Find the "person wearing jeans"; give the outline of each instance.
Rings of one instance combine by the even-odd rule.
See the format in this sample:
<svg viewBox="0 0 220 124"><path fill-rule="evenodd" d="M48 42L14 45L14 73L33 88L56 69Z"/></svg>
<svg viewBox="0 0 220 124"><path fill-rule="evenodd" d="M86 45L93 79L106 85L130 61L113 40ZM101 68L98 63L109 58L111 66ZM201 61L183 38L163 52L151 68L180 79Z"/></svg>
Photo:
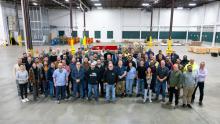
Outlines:
<svg viewBox="0 0 220 124"><path fill-rule="evenodd" d="M98 103L98 71L95 67L95 66L96 65L94 61L91 65L91 66L88 70L86 74L86 76L88 83L88 100L91 100L92 94L92 90L94 90L94 93L95 99Z"/></svg>
<svg viewBox="0 0 220 124"><path fill-rule="evenodd" d="M156 100L159 100L159 96L161 89L162 86L162 101L165 102L165 96L166 84L166 80L168 76L169 72L169 69L165 66L165 62L166 61L162 60L159 67L158 67L157 71L157 75L156 90Z"/></svg>
<svg viewBox="0 0 220 124"><path fill-rule="evenodd" d="M66 94L65 90L68 80L68 76L67 72L63 67L62 63L59 63L58 65L58 69L55 70L53 74L54 85L56 88L56 97L57 101L55 101L59 104L61 99L66 99L65 98ZM61 95L61 98L60 97Z"/></svg>
<svg viewBox="0 0 220 124"><path fill-rule="evenodd" d="M116 101L115 93L115 89L117 74L117 72L115 71L112 63L109 63L108 65L108 69L105 71L104 76L104 82L106 85L106 101L107 103L110 102L110 95L112 99L111 101L114 102Z"/></svg>
<svg viewBox="0 0 220 124"><path fill-rule="evenodd" d="M137 96L138 98L141 94L143 98L144 94L144 87L146 80L146 67L144 66L144 62L142 59L140 62L140 66L138 66L137 71Z"/></svg>
<svg viewBox="0 0 220 124"><path fill-rule="evenodd" d="M136 76L136 71L135 66L134 68L132 62L130 62L129 61L127 70L126 83L126 95L129 95L127 96L132 97L132 95L133 87L132 87L134 80Z"/></svg>
<svg viewBox="0 0 220 124"><path fill-rule="evenodd" d="M48 70L47 75L47 79L49 83L49 93L51 98L53 98L54 94L55 94L54 91L54 85L53 78L53 74L55 70L55 64L53 63L52 62Z"/></svg>
<svg viewBox="0 0 220 124"><path fill-rule="evenodd" d="M125 95L125 81L126 73L126 69L123 65L123 61L121 60L119 60L118 63L117 71L118 77L118 81L116 87L116 94L122 97L126 96Z"/></svg>
<svg viewBox="0 0 220 124"><path fill-rule="evenodd" d="M79 61L78 63L77 61L76 66L73 70L72 69L71 75L73 82L73 86L74 84L73 89L73 96L77 98L79 97L83 99L85 95L84 88L85 90L84 85L84 76L85 78L84 70Z"/></svg>
<svg viewBox="0 0 220 124"><path fill-rule="evenodd" d="M200 66L196 73L197 73L197 82L198 80L197 85L192 96L192 98L191 102L194 103L195 96L197 88L199 87L200 94L199 101L199 105L203 105L202 100L203 102L204 92L204 83L206 79L207 75L207 73L208 73L206 68L205 67L205 62L201 62L200 65Z"/></svg>
<svg viewBox="0 0 220 124"><path fill-rule="evenodd" d="M26 70L24 65L20 65L20 70L16 72L16 80L18 80L19 87L21 92L20 93L22 101L21 99L21 101L24 102L28 102L29 100L27 98L27 90L28 76L28 72ZM25 99L24 97L25 95Z"/></svg>

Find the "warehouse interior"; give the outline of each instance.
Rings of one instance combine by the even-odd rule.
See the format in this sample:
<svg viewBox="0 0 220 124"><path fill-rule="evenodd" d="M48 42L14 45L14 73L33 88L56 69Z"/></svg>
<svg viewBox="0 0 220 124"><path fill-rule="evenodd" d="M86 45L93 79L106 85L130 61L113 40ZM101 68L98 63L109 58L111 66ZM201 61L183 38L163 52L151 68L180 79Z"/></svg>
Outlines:
<svg viewBox="0 0 220 124"><path fill-rule="evenodd" d="M0 76L0 124L22 124L31 123L35 124L53 123L57 124L66 123L80 123L101 124L105 123L118 124L124 123L129 124L144 124L149 123L158 124L162 123L167 124L173 124L177 123L182 124L190 123L197 124L220 124L220 101L219 97L220 79L219 69L220 53L220 1L216 0L0 0L0 69L1 67ZM149 46L156 54L160 49L165 53L171 49L181 56L186 55L190 58L193 58L198 65L202 61L206 61L206 67L209 73L206 82L204 104L202 107L194 104L192 110L176 109L163 109L160 103L150 103L144 104L140 103L140 98L126 98L118 100L116 104L92 103L88 103L84 101L70 101L60 104L56 104L49 99L42 99L36 102L22 104L19 100L17 94L15 81L12 77L12 71L18 57L21 57L24 52L31 52L36 55L41 51L50 47L57 49L66 49L75 50L82 47L85 36L87 39L87 45L92 46L110 46L143 45L145 51ZM196 97L199 97L199 92L198 93Z"/></svg>

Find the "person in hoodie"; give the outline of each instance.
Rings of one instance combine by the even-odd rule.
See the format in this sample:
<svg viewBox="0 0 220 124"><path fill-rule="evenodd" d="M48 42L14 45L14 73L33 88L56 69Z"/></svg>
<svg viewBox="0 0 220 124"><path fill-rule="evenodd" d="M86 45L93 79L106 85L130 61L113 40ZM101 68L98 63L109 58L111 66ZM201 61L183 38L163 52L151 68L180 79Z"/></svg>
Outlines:
<svg viewBox="0 0 220 124"><path fill-rule="evenodd" d="M109 103L110 101L110 95L112 99L111 101L114 102L116 101L115 92L115 86L117 82L117 73L114 68L113 63L109 63L108 65L108 69L105 71L104 76L104 82L106 85L106 103Z"/></svg>
<svg viewBox="0 0 220 124"><path fill-rule="evenodd" d="M92 95L92 89L94 92L94 96L96 101L98 102L98 81L99 77L98 73L99 74L97 69L95 68L96 64L97 63L93 62L90 67L86 73L86 78L88 79L86 79L88 82L88 100L90 101L92 98L91 99Z"/></svg>
<svg viewBox="0 0 220 124"><path fill-rule="evenodd" d="M183 105L184 109L187 105L188 108L192 108L191 103L192 96L196 85L196 75L197 74L193 73L192 65L188 65L187 67L187 71L183 74L184 79L183 84Z"/></svg>
<svg viewBox="0 0 220 124"><path fill-rule="evenodd" d="M188 58L187 60L187 55L184 55L182 60L180 64L183 66L183 69L189 62Z"/></svg>
<svg viewBox="0 0 220 124"><path fill-rule="evenodd" d="M47 73L47 79L49 83L49 93L51 98L53 98L55 94L53 78L53 74L55 70L55 64L52 62L50 65L50 66Z"/></svg>
<svg viewBox="0 0 220 124"><path fill-rule="evenodd" d="M127 73L126 82L126 94L127 96L132 97L133 85L134 80L136 76L136 69L133 65L131 61L128 63Z"/></svg>

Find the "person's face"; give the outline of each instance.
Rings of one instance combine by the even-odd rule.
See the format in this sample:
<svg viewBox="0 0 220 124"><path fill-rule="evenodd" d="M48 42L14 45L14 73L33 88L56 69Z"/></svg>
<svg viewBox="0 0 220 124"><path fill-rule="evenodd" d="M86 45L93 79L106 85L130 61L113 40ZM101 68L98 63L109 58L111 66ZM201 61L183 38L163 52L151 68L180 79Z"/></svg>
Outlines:
<svg viewBox="0 0 220 124"><path fill-rule="evenodd" d="M111 60L111 55L107 55L107 60Z"/></svg>
<svg viewBox="0 0 220 124"><path fill-rule="evenodd" d="M192 58L190 61L190 64L194 64L194 60Z"/></svg>
<svg viewBox="0 0 220 124"><path fill-rule="evenodd" d="M130 61L129 66L130 67L132 67L132 63Z"/></svg>
<svg viewBox="0 0 220 124"><path fill-rule="evenodd" d="M148 68L147 71L149 74L151 72L151 68Z"/></svg>
<svg viewBox="0 0 220 124"><path fill-rule="evenodd" d="M35 63L33 63L32 67L35 68L37 67Z"/></svg>
<svg viewBox="0 0 220 124"><path fill-rule="evenodd" d="M63 66L66 66L66 62L67 61L63 60L62 61Z"/></svg>
<svg viewBox="0 0 220 124"><path fill-rule="evenodd" d="M119 54L118 57L120 59L122 59L122 54Z"/></svg>
<svg viewBox="0 0 220 124"><path fill-rule="evenodd" d="M27 57L27 54L25 53L24 52L23 57Z"/></svg>
<svg viewBox="0 0 220 124"><path fill-rule="evenodd" d="M62 63L59 63L58 65L58 69L62 69L63 66Z"/></svg>
<svg viewBox="0 0 220 124"><path fill-rule="evenodd" d="M44 60L44 65L48 65L49 64L45 61Z"/></svg>
<svg viewBox="0 0 220 124"><path fill-rule="evenodd" d="M97 60L97 65L101 65L101 60Z"/></svg>
<svg viewBox="0 0 220 124"><path fill-rule="evenodd" d="M72 63L75 63L76 61L76 59L74 58L72 58Z"/></svg>
<svg viewBox="0 0 220 124"><path fill-rule="evenodd" d="M165 67L165 62L163 61L161 61L161 67Z"/></svg>
<svg viewBox="0 0 220 124"><path fill-rule="evenodd" d="M108 70L113 70L113 64L109 64L108 68L110 69Z"/></svg>
<svg viewBox="0 0 220 124"><path fill-rule="evenodd" d="M37 59L36 57L35 62L38 63L39 61L38 57Z"/></svg>
<svg viewBox="0 0 220 124"><path fill-rule="evenodd" d="M55 64L53 63L51 63L51 67L54 68L55 68Z"/></svg>
<svg viewBox="0 0 220 124"><path fill-rule="evenodd" d="M178 66L179 65L175 64L173 66L174 71L178 71Z"/></svg>
<svg viewBox="0 0 220 124"><path fill-rule="evenodd" d="M58 61L62 60L61 59L58 55L57 60Z"/></svg>
<svg viewBox="0 0 220 124"><path fill-rule="evenodd" d="M80 64L81 63L77 62L76 67L79 68L80 68Z"/></svg>
<svg viewBox="0 0 220 124"><path fill-rule="evenodd" d="M118 67L119 65L121 67L123 64L122 60L121 62L120 60L118 63Z"/></svg>
<svg viewBox="0 0 220 124"><path fill-rule="evenodd" d="M140 66L144 66L144 61L141 61L140 64Z"/></svg>
<svg viewBox="0 0 220 124"><path fill-rule="evenodd" d="M204 68L205 67L205 63L203 62L201 63L200 64L200 68Z"/></svg>
<svg viewBox="0 0 220 124"><path fill-rule="evenodd" d="M95 64L91 64L91 69L94 69L95 68Z"/></svg>
<svg viewBox="0 0 220 124"><path fill-rule="evenodd" d="M23 71L25 70L25 66L24 65L20 65L20 70Z"/></svg>
<svg viewBox="0 0 220 124"><path fill-rule="evenodd" d="M28 57L28 62L31 62L32 60L32 58L30 57Z"/></svg>
<svg viewBox="0 0 220 124"><path fill-rule="evenodd" d="M67 58L65 54L63 57L63 59L66 59Z"/></svg>
<svg viewBox="0 0 220 124"><path fill-rule="evenodd" d="M21 64L22 63L22 59L19 58L17 61L18 64Z"/></svg>
<svg viewBox="0 0 220 124"><path fill-rule="evenodd" d="M192 66L188 66L187 68L189 72L192 72Z"/></svg>
<svg viewBox="0 0 220 124"><path fill-rule="evenodd" d="M86 58L85 57L84 62L88 62L88 58Z"/></svg>

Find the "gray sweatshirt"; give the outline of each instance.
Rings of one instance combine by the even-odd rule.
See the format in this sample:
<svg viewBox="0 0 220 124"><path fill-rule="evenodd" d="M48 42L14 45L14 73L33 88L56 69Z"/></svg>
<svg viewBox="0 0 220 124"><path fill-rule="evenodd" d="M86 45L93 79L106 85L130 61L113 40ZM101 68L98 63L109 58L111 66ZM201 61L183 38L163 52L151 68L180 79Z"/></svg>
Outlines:
<svg viewBox="0 0 220 124"><path fill-rule="evenodd" d="M16 81L17 79L19 84L24 84L28 82L28 73L25 69L25 71L21 72L23 71L17 71L16 74Z"/></svg>
<svg viewBox="0 0 220 124"><path fill-rule="evenodd" d="M196 74L192 72L186 72L184 73L184 77L183 86L186 87L195 87L196 85Z"/></svg>

